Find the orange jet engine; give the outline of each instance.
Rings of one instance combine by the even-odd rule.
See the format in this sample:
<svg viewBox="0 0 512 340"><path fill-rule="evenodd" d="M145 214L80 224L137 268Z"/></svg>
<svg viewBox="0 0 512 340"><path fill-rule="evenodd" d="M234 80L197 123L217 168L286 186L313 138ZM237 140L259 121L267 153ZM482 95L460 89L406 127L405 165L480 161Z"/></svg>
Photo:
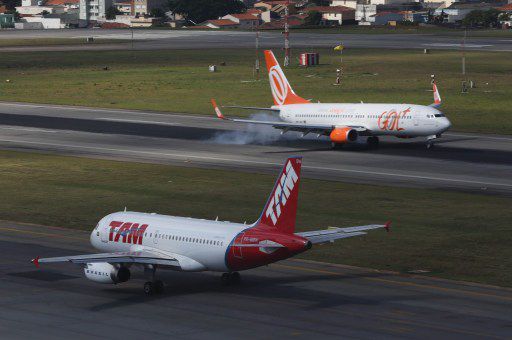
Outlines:
<svg viewBox="0 0 512 340"><path fill-rule="evenodd" d="M358 137L358 134L356 130L348 127L345 127L341 128L336 128L332 130L330 134L330 138L333 143L343 144L356 141Z"/></svg>

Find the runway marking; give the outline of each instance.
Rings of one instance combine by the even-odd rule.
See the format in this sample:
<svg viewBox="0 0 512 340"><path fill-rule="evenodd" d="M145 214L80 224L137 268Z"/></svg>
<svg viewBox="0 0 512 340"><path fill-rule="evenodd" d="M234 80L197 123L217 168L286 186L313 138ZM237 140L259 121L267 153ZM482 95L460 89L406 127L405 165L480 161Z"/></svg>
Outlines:
<svg viewBox="0 0 512 340"><path fill-rule="evenodd" d="M184 124L178 123L173 123L156 121L136 120L128 119L124 119L108 118L104 117L106 118L96 118L93 120L100 120L118 122L140 123L149 124L169 125L172 126L182 125Z"/></svg>
<svg viewBox="0 0 512 340"><path fill-rule="evenodd" d="M215 161L250 164L257 165L270 165L280 167L281 163L268 162L216 157L178 154L149 151L134 150L114 148L107 148L55 143L51 143L24 141L7 139L0 139L0 142L13 143L21 143L33 145L41 145L70 148L101 151L120 152L136 154L143 154L157 156L168 156L177 158L190 159L194 159L206 161ZM501 187L512 188L512 184L492 182L475 181L438 177L393 173L374 171L349 169L343 168L334 168L302 165L303 169L324 170L339 172L392 177L411 179L418 179L430 181L438 181L486 186Z"/></svg>
<svg viewBox="0 0 512 340"><path fill-rule="evenodd" d="M38 108L48 108L60 110L86 111L91 112L96 112L116 114L128 114L148 116L169 117L175 117L196 119L207 120L218 120L218 118L209 116L203 116L191 114L168 113L148 112L138 111L134 111L126 109L118 109L114 108L110 109L104 108L93 108L77 106L53 105L39 104L19 103L1 102L0 100L0 105L27 107ZM44 115L33 115L36 116L40 116L49 117ZM52 117L62 118L63 117L57 116ZM93 118L89 118L92 120Z"/></svg>
<svg viewBox="0 0 512 340"><path fill-rule="evenodd" d="M453 292L458 293L464 295L471 295L483 297L489 297L499 299L512 301L512 297L505 296L486 293L481 293L465 290L435 286L434 285L422 284L410 282L389 280L385 279L377 278L368 278L362 277L362 279L373 281L388 283L404 286L411 286L421 288L427 288L447 292ZM331 271L295 266L285 265L277 263L278 264L272 264L272 266L283 267L283 268L292 269L300 271L313 272L333 275L338 276L342 276L346 274Z"/></svg>
<svg viewBox="0 0 512 340"><path fill-rule="evenodd" d="M424 46L443 47L459 47L463 46L459 43L427 43L425 44L421 44ZM491 47L495 45L483 44L465 44L465 47L470 48L474 48Z"/></svg>
<svg viewBox="0 0 512 340"><path fill-rule="evenodd" d="M21 131L34 132L39 132L56 133L61 132L61 131L45 129L43 128L29 128L14 126L0 126L0 129L11 130Z"/></svg>

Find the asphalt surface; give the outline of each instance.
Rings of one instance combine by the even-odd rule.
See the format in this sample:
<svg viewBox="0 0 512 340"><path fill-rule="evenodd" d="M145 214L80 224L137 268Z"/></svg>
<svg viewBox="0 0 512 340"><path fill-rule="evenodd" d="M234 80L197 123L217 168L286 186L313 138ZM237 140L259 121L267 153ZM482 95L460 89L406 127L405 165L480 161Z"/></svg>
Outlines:
<svg viewBox="0 0 512 340"><path fill-rule="evenodd" d="M327 139L313 137L301 138L299 134L290 133L283 136L270 127L250 126L223 121L211 116L162 113L31 104L0 103L0 149L45 152L99 158L246 171L274 174L282 165L283 160L290 155L300 155L304 157L303 173L305 177L311 178L383 185L429 188L512 196L512 136L467 134L448 132L432 150L426 150L423 139L404 140L393 138L383 138L379 150L367 150L363 144L333 152Z"/></svg>
<svg viewBox="0 0 512 340"><path fill-rule="evenodd" d="M106 44L43 46L0 47L0 52L91 50L130 50L185 49L226 48L253 48L255 44L255 33L238 31L152 30L137 29L133 31L133 46L132 42L132 32L128 30L76 29L64 29L60 30L5 30L0 32L0 39L37 39L70 38L84 39L89 36L98 40L105 39L121 41ZM292 48L329 48L338 45L342 42L348 48L427 49L461 49L462 35L445 36L437 34L331 34L292 32L290 40ZM497 37L471 37L471 31L465 43L466 50L498 51L512 51L512 34L509 38ZM260 37L260 48L282 48L284 43L282 33L275 32L261 32Z"/></svg>
<svg viewBox="0 0 512 340"><path fill-rule="evenodd" d="M3 339L105 338L114 339L141 338L163 339L232 338L356 338L360 339L413 338L451 338L470 339L493 338L510 339L512 332L512 290L503 288L385 272L347 266L316 263L299 260L288 260L263 268L242 272L242 283L237 286L222 286L219 273L201 273L159 272L166 285L166 291L161 295L146 297L142 290L143 276L118 285L102 285L86 280L80 267L70 264L51 264L37 270L29 261L36 255L47 257L95 252L88 244L88 233L57 228L0 222L0 245L2 252L0 263L0 330Z"/></svg>

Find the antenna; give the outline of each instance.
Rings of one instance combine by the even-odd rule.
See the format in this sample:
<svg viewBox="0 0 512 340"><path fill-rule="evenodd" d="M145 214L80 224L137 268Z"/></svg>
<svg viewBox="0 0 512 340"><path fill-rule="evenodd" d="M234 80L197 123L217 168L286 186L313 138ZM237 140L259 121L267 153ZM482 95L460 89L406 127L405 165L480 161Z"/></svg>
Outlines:
<svg viewBox="0 0 512 340"><path fill-rule="evenodd" d="M124 212L128 211L127 210L127 207L125 205Z"/></svg>

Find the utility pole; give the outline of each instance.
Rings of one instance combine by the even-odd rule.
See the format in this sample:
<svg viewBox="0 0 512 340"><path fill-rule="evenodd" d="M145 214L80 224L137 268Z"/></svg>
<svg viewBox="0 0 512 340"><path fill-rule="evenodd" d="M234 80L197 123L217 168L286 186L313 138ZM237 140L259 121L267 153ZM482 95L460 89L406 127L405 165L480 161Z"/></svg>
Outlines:
<svg viewBox="0 0 512 340"><path fill-rule="evenodd" d="M286 3L285 13L284 34L285 41L284 46L285 52L284 67L288 67L290 63L290 56L289 31L289 12L290 0L287 0Z"/></svg>
<svg viewBox="0 0 512 340"><path fill-rule="evenodd" d="M259 31L257 28L256 33L255 52L255 76L258 81L259 79L260 64L259 55Z"/></svg>
<svg viewBox="0 0 512 340"><path fill-rule="evenodd" d="M465 79L466 73L466 68L465 51L465 47L467 35L467 28L465 28L464 35L462 43L462 74Z"/></svg>

